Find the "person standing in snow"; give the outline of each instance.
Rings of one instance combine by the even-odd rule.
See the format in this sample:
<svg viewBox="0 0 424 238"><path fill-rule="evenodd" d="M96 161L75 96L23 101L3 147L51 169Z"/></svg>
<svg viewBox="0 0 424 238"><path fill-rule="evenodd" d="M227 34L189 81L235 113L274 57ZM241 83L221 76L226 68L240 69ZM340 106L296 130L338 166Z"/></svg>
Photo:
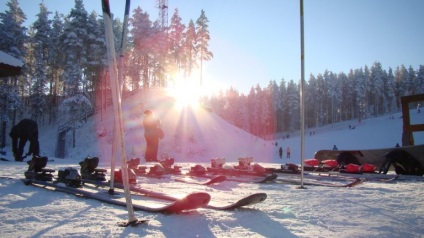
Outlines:
<svg viewBox="0 0 424 238"><path fill-rule="evenodd" d="M279 155L280 159L282 159L283 151L282 147L280 147L279 150Z"/></svg>
<svg viewBox="0 0 424 238"><path fill-rule="evenodd" d="M144 118L143 122L144 128L144 136L147 144L145 152L145 159L147 162L152 161L158 161L157 156L159 144L159 140L163 138L164 134L160 126L160 121L154 116L153 111L148 109L144 111Z"/></svg>
<svg viewBox="0 0 424 238"><path fill-rule="evenodd" d="M25 157L32 154L34 156L39 156L40 151L38 137L38 124L34 121L30 119L22 119L19 123L12 127L11 131L9 135L12 139L12 149L15 161L23 161L24 157L23 156L23 152L27 141L31 142L30 143L29 149Z"/></svg>
<svg viewBox="0 0 424 238"><path fill-rule="evenodd" d="M286 158L290 158L291 150L290 152L290 147L287 147L286 152Z"/></svg>

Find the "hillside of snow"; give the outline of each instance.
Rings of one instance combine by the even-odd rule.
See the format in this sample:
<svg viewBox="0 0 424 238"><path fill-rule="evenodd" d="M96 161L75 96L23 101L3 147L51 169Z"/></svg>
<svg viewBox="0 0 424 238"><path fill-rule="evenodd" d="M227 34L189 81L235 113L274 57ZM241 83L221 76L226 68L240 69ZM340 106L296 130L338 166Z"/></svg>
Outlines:
<svg viewBox="0 0 424 238"><path fill-rule="evenodd" d="M159 151L159 159L170 157L174 158L177 162L209 162L211 158L222 157L228 162L236 162L239 157L253 157L255 162L280 163L281 160L278 155L278 148L282 147L284 155L288 146L291 150L291 163L300 163L300 132L291 133L289 139L281 139L274 141L267 141L252 135L243 130L233 126L212 112L200 106L192 107L182 107L176 104L175 99L159 89L145 92L141 91L123 99L123 111L126 154L128 158L139 157L143 162L145 148L144 129L142 125L144 109L151 109L162 122L162 127L165 133L165 138L160 142ZM337 123L323 127L306 129L305 142L305 159L312 158L315 152L322 149L332 149L334 144L340 149L365 149L394 147L398 142L401 146L402 128L402 121L401 112L380 117L364 119L360 123L356 120ZM76 130L76 147L72 148L72 132L67 133L67 160L73 159L80 160L88 156L97 156L103 161L109 163L111 156L113 137L113 112L110 105L106 111L88 119L87 123L83 123L80 128ZM55 154L57 135L57 128L53 127L40 126L40 136L41 154L53 158ZM411 110L412 123L424 123L424 113L419 114L416 110ZM414 133L416 144L424 144L424 132ZM349 125L356 128L349 130Z"/></svg>

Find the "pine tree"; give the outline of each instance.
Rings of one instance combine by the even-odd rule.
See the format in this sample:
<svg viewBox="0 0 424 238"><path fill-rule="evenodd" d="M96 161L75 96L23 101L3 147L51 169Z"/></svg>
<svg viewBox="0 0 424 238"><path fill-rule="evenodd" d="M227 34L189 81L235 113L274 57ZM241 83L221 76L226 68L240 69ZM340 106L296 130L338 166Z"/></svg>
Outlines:
<svg viewBox="0 0 424 238"><path fill-rule="evenodd" d="M102 80L101 75L102 70L106 67L107 63L106 45L104 33L104 27L102 27L97 19L98 17L96 12L92 12L89 16L87 24L87 28L88 32L86 44L87 58L87 64L85 73L86 75L86 79L84 87L89 91L100 89L99 84L100 86Z"/></svg>
<svg viewBox="0 0 424 238"><path fill-rule="evenodd" d="M287 86L287 90L288 116L289 131L292 132L299 128L300 124L300 118L299 91L299 86L295 84L293 80L290 80Z"/></svg>
<svg viewBox="0 0 424 238"><path fill-rule="evenodd" d="M397 108L400 108L401 106L400 98L403 96L405 96L409 95L408 78L408 73L404 65L401 65L396 68L394 73L395 77L395 93L397 100Z"/></svg>
<svg viewBox="0 0 424 238"><path fill-rule="evenodd" d="M186 30L183 34L184 41L183 45L183 49L185 58L184 60L185 70L184 69L186 77L187 76L191 76L192 72L195 67L197 67L196 56L196 32L194 23L191 19Z"/></svg>
<svg viewBox="0 0 424 238"><path fill-rule="evenodd" d="M84 7L82 0L75 0L75 5L66 19L64 31L62 37L62 45L65 52L65 62L63 78L64 77L66 91L64 93L68 96L74 95L80 92L83 84L83 77L87 61L86 42L88 35L86 27L87 23L88 15Z"/></svg>
<svg viewBox="0 0 424 238"><path fill-rule="evenodd" d="M417 86L416 83L416 75L415 70L411 67L413 66L409 66L408 69L408 73L407 80L408 90L410 95L415 95L416 93Z"/></svg>
<svg viewBox="0 0 424 238"><path fill-rule="evenodd" d="M178 9L175 9L174 13L171 18L171 23L169 29L170 50L171 52L170 53L173 57L172 61L174 65L173 69L173 73L177 75L179 75L184 68L185 57L184 46L184 32L186 27L182 22Z"/></svg>
<svg viewBox="0 0 424 238"><path fill-rule="evenodd" d="M395 78L393 72L393 71L390 67L387 75L387 79L385 83L383 91L384 91L386 100L386 104L387 110L384 112L388 112L392 113L398 108L396 108L396 103L395 90L394 92L395 86L394 87L395 82Z"/></svg>
<svg viewBox="0 0 424 238"><path fill-rule="evenodd" d="M203 9L202 8L200 17L197 19L196 24L196 34L197 38L196 43L196 51L198 55L198 59L200 60L200 73L201 71L200 85L202 85L202 77L203 65L203 61L208 61L212 59L213 57L213 53L208 49L210 38L210 36L208 28L208 24L209 20L207 18Z"/></svg>
<svg viewBox="0 0 424 238"><path fill-rule="evenodd" d="M309 127L316 127L318 124L317 117L318 119L318 106L317 108L318 103L316 101L318 97L318 88L317 81L314 75L311 74L309 78L308 82L305 86L305 124Z"/></svg>
<svg viewBox="0 0 424 238"><path fill-rule="evenodd" d="M63 33L64 29L63 15L56 11L52 21L52 25L50 35L50 40L51 44L49 47L49 64L51 75L49 79L48 87L49 93L49 99L47 103L50 117L49 118L49 124L55 123L57 119L58 106L59 102L58 97L64 93L62 92L64 83L62 79L63 69L65 61L65 56L60 52L63 50L61 46L61 37Z"/></svg>
<svg viewBox="0 0 424 238"><path fill-rule="evenodd" d="M26 20L26 16L19 6L18 0L11 0L6 4L9 9L4 12L0 13L0 50L24 62L26 52L24 44L27 42L27 38L26 34L27 28L23 26L23 22ZM24 63L21 76L17 76L4 80L0 80L0 85L2 89L0 97L2 102L1 105L1 120L4 122L9 120L9 112L13 112L11 125L14 125L16 120L16 110L22 108L23 104L19 98L24 92L26 82L27 83L25 70L26 68Z"/></svg>
<svg viewBox="0 0 424 238"><path fill-rule="evenodd" d="M152 28L152 35L151 39L152 44L151 48L152 52L152 60L151 69L152 73L151 73L153 84L159 87L164 87L168 85L167 78L170 67L168 63L172 61L168 53L169 51L169 43L167 35L166 29L164 29L159 21L154 21Z"/></svg>
<svg viewBox="0 0 424 238"><path fill-rule="evenodd" d="M34 34L31 40L32 44L35 61L35 71L33 75L30 102L31 102L31 112L32 118L36 120L43 116L44 110L47 109L47 105L45 97L47 91L48 79L52 77L49 62L50 55L49 48L51 44L50 40L51 28L51 20L48 19L48 15L52 13L47 10L44 3L40 3L40 11L37 15L37 19L34 23L32 27L34 31Z"/></svg>
<svg viewBox="0 0 424 238"><path fill-rule="evenodd" d="M278 86L275 80L271 80L268 85L267 90L266 88L267 93L266 98L267 106L266 104L267 109L266 114L267 112L268 128L267 135L271 136L275 135L276 132L278 132L277 119L278 118L276 114L276 112L278 112L281 107L281 101L279 100L279 96L280 94Z"/></svg>
<svg viewBox="0 0 424 238"><path fill-rule="evenodd" d="M142 84L145 89L149 88L151 84L149 77L149 66L151 58L151 49L152 39L150 38L152 33L152 23L149 18L149 15L143 11L140 7L139 7L134 10L133 17L128 20L132 26L130 32L133 49L131 53L131 64L129 68L129 75L133 80L133 84L137 89L139 84L139 80L142 79Z"/></svg>
<svg viewBox="0 0 424 238"><path fill-rule="evenodd" d="M6 4L10 9L0 14L0 31L1 35L0 40L0 50L1 50L13 56L18 59L23 60L25 52L24 44L27 40L26 34L27 28L23 26L24 21L26 20L26 16L23 12L19 5L18 0L11 0Z"/></svg>
<svg viewBox="0 0 424 238"><path fill-rule="evenodd" d="M424 65L420 65L418 70L417 73L416 82L417 80L417 93L419 94L423 94L424 92Z"/></svg>

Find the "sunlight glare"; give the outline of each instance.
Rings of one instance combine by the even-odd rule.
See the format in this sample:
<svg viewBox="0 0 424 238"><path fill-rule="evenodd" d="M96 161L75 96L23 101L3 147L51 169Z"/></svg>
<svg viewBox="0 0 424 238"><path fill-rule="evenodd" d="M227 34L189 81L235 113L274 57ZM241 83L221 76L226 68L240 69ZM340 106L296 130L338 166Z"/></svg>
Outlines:
<svg viewBox="0 0 424 238"><path fill-rule="evenodd" d="M200 85L198 80L179 78L175 80L175 86L169 90L172 97L174 97L176 105L179 107L183 107L187 106L194 107L198 107L201 94L201 92Z"/></svg>

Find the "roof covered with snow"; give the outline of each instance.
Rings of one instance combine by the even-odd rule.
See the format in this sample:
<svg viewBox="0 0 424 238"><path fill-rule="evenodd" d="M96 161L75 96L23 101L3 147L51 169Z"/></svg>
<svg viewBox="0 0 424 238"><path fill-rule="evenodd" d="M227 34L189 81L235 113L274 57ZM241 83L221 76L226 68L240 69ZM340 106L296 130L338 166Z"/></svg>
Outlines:
<svg viewBox="0 0 424 238"><path fill-rule="evenodd" d="M0 77L6 77L20 74L20 70L23 65L23 62L10 55L0 51Z"/></svg>

